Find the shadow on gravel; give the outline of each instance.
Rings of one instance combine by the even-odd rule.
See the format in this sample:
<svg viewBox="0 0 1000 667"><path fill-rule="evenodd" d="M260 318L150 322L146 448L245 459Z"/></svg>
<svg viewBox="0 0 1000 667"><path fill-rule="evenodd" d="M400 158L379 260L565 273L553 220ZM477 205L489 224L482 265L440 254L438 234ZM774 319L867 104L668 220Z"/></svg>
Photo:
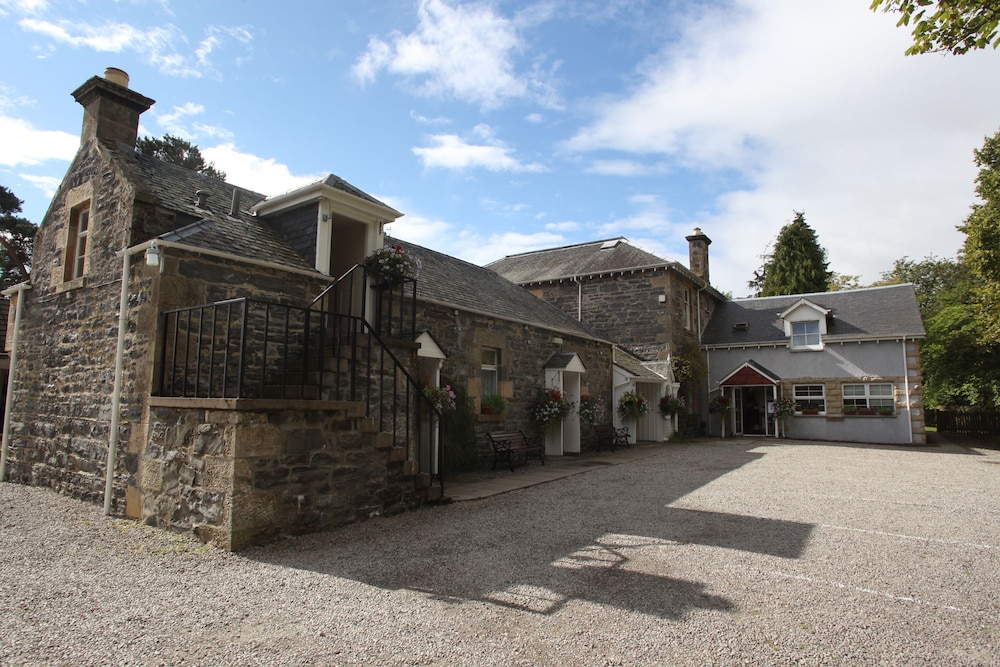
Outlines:
<svg viewBox="0 0 1000 667"><path fill-rule="evenodd" d="M483 500L431 508L242 551L239 556L279 566L303 569L384 589L417 591L437 600L485 602L538 614L550 614L575 600L668 618L679 618L693 609L733 610L731 600L710 593L712 582L693 581L675 576L687 559L699 557L690 545L703 545L794 558L801 556L814 527L809 524L670 507L676 500L763 456L757 440L739 442L723 441L670 448L658 456L628 464L598 468L560 480Z"/></svg>

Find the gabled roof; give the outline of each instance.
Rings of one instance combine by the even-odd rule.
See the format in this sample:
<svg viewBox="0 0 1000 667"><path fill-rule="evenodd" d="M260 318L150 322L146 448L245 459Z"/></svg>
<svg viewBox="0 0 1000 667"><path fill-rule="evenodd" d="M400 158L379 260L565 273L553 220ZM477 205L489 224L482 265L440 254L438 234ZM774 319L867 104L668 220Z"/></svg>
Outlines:
<svg viewBox="0 0 1000 667"><path fill-rule="evenodd" d="M536 297L529 292L490 270L409 242L386 237L386 245L400 245L421 263L417 283L417 298L432 302L585 338L605 342L605 339L585 325L569 316L558 308Z"/></svg>
<svg viewBox="0 0 1000 667"><path fill-rule="evenodd" d="M922 338L925 333L912 284L896 285L810 294L730 300L717 304L703 335L701 345L718 347L766 344L785 344L787 338L780 315L804 299L831 312L828 316L828 333L823 336L825 342L873 340L902 338Z"/></svg>
<svg viewBox="0 0 1000 667"><path fill-rule="evenodd" d="M749 359L735 369L718 382L719 386L734 386L761 385L765 384L776 385L780 382L781 378L776 374L768 370L754 360Z"/></svg>
<svg viewBox="0 0 1000 667"><path fill-rule="evenodd" d="M113 150L114 155L119 159L131 179L135 180L141 197L151 197L155 204L173 212L175 216L173 229L148 229L154 237L198 248L222 252L249 259L300 269L314 268L265 222L248 213L249 208L264 199L263 195L161 160L125 150ZM230 216L234 191L238 193L238 211L236 216ZM204 191L205 206L198 207L197 191ZM150 239L133 239L137 243Z"/></svg>
<svg viewBox="0 0 1000 667"><path fill-rule="evenodd" d="M635 378L660 382L667 381L667 379L644 365L642 361L636 356L621 347L615 346L613 349L613 364L617 366Z"/></svg>
<svg viewBox="0 0 1000 667"><path fill-rule="evenodd" d="M623 236L618 238L511 255L486 265L491 270L518 284L537 283L604 273L611 273L640 268L679 266L674 262L664 259L633 246Z"/></svg>

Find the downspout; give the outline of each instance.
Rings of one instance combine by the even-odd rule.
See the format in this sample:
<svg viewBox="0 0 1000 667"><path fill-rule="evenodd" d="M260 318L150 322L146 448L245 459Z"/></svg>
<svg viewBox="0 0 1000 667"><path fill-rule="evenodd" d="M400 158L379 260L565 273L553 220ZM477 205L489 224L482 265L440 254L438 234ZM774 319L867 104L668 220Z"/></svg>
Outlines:
<svg viewBox="0 0 1000 667"><path fill-rule="evenodd" d="M119 425L125 337L128 295L128 279L130 271L130 253L127 249L123 254L123 263L121 284L114 384L112 399L112 409L107 460L106 481L104 497L104 515L110 515L112 506L114 477L119 439Z"/></svg>
<svg viewBox="0 0 1000 667"><path fill-rule="evenodd" d="M7 481L7 463L10 435L12 406L13 400L13 381L17 365L18 345L20 334L20 326L25 292L31 289L30 283L25 282L3 292L8 295L17 293L17 297L12 345L8 375L3 426L2 443L0 447L0 482Z"/></svg>
<svg viewBox="0 0 1000 667"><path fill-rule="evenodd" d="M147 251L147 264L159 266L162 273L162 260L157 242L153 240L122 251L123 265L122 271L119 312L118 332L116 350L115 375L112 399L112 409L107 461L106 480L104 499L104 515L111 515L114 477L117 461L117 452L119 441L119 428L123 374L125 337L127 321L128 289L128 280L130 272L132 254L143 250Z"/></svg>
<svg viewBox="0 0 1000 667"><path fill-rule="evenodd" d="M578 316L577 314L578 321L582 321L582 283L579 281L578 276L571 276L571 281L576 283L578 287Z"/></svg>
<svg viewBox="0 0 1000 667"><path fill-rule="evenodd" d="M910 389L908 377L908 370L906 346L906 338L904 334L902 338L903 366L904 388L904 392L906 404L906 410L908 422L909 443L914 444L912 412L910 396Z"/></svg>

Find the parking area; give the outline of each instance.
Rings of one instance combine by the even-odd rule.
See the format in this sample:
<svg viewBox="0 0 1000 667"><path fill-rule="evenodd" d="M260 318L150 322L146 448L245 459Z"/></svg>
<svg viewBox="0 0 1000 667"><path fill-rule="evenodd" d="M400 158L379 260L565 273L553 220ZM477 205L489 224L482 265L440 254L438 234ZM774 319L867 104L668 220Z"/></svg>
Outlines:
<svg viewBox="0 0 1000 667"><path fill-rule="evenodd" d="M0 483L0 664L495 665L997 665L1000 656L1000 452L945 442L921 448L776 440L728 439L666 445L645 456L488 497L421 510L230 554L126 521L104 519L99 509L39 490Z"/></svg>

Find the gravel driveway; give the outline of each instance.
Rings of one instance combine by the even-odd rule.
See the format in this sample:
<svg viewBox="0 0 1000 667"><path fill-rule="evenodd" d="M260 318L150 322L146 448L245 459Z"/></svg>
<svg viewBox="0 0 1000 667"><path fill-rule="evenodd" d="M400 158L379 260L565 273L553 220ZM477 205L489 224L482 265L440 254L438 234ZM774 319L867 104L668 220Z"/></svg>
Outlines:
<svg viewBox="0 0 1000 667"><path fill-rule="evenodd" d="M1000 665L1000 452L946 445L920 448L731 439L665 446L657 457L588 472L493 498L433 508L230 554L128 521L104 518L99 508L25 486L0 483L0 665L872 665Z"/></svg>

